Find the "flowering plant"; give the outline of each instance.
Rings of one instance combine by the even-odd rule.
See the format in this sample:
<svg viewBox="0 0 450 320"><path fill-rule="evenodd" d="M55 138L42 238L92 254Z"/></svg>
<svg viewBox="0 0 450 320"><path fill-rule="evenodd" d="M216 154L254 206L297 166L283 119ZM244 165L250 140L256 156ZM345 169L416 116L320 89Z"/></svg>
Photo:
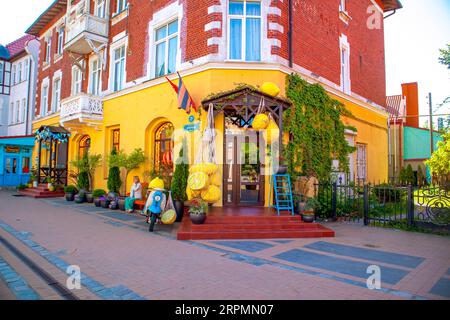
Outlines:
<svg viewBox="0 0 450 320"><path fill-rule="evenodd" d="M206 214L208 210L208 204L204 201L202 199L196 198L190 201L191 204L189 208L189 213L193 215L195 215Z"/></svg>

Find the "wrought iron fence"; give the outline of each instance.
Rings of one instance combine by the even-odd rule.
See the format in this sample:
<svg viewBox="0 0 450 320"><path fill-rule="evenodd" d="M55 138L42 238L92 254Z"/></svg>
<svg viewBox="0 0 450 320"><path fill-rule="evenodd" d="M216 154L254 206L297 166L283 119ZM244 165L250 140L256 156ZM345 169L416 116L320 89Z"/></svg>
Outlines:
<svg viewBox="0 0 450 320"><path fill-rule="evenodd" d="M424 187L404 186L386 183L382 184L356 184L352 183L342 184L338 182L320 182L316 187L316 205L315 212L317 217L324 219L358 221L362 218L365 225L383 225L401 223L410 226L417 226L450 229L450 185L442 186L428 186Z"/></svg>

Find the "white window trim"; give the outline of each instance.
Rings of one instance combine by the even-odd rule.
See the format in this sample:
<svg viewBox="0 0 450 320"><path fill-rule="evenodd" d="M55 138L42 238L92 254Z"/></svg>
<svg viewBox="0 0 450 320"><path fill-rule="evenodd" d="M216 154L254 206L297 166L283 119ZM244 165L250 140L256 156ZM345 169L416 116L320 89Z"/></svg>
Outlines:
<svg viewBox="0 0 450 320"><path fill-rule="evenodd" d="M110 45L109 58L109 67L108 88L108 92L112 93L116 92L114 90L114 84L115 70L114 66L115 60L114 58L115 50L123 46L125 46L125 53L124 74L122 88L122 90L126 88L127 86L127 81L126 83L127 75L127 60L128 42L128 38L129 37L125 36Z"/></svg>
<svg viewBox="0 0 450 320"><path fill-rule="evenodd" d="M50 87L49 82L49 77L46 77L42 82L41 88L40 105L40 116L42 117L48 114L49 98ZM44 94L43 96L44 88L47 87L47 98L46 105L44 105Z"/></svg>
<svg viewBox="0 0 450 320"><path fill-rule="evenodd" d="M340 77L341 81L340 88L344 93L351 95L351 54L350 45L348 42L347 36L342 34L340 37L340 48L339 52L340 58L340 72L341 76ZM347 66L348 78L344 80L344 75L342 72L342 67L343 63L342 56L342 50L346 48L347 54Z"/></svg>
<svg viewBox="0 0 450 320"><path fill-rule="evenodd" d="M61 108L61 99L62 79L62 72L61 70L57 70L53 75L52 80L52 103L51 108L52 112L58 112ZM58 101L56 106L54 105L55 101L55 83L59 78L59 94Z"/></svg>
<svg viewBox="0 0 450 320"><path fill-rule="evenodd" d="M102 0L103 6L103 17L98 16L97 13L99 6L100 0L95 0L94 7L94 15L97 17L102 18L104 19L108 17L108 1L106 0Z"/></svg>
<svg viewBox="0 0 450 320"><path fill-rule="evenodd" d="M243 0L244 11L243 15L237 15L229 14L229 5L227 2L226 14L227 12L227 61L238 62L255 62L255 63L263 61L263 39L267 37L267 33L264 29L266 19L262 18L267 16L263 10L264 5L263 1L255 1ZM260 29L260 61L246 61L246 17L253 18L260 18ZM231 19L240 19L242 22L242 38L241 59L232 59L230 56L230 46L231 42L230 37L230 29L231 31L230 23ZM260 16L247 16L246 7L246 2L260 2L261 9L260 10Z"/></svg>
<svg viewBox="0 0 450 320"><path fill-rule="evenodd" d="M13 102L11 102L9 108L10 108L9 115L9 123L10 125L14 124L14 107L15 103Z"/></svg>
<svg viewBox="0 0 450 320"><path fill-rule="evenodd" d="M23 124L26 120L27 114L27 98L23 98L22 101L22 114L21 121Z"/></svg>
<svg viewBox="0 0 450 320"><path fill-rule="evenodd" d="M130 3L126 0L124 4L124 8L121 8L121 10L119 10L119 0L117 0L116 3L116 9L114 15L118 15L122 13L123 12L127 11L129 4Z"/></svg>
<svg viewBox="0 0 450 320"><path fill-rule="evenodd" d="M149 39L149 46L148 50L149 54L147 64L147 76L148 80L154 79L156 74L156 48L154 44L155 40L155 33L158 28L171 21L178 19L178 44L176 62L176 70L180 70L181 64L181 55L182 57L181 44L180 33L182 25L181 25L183 17L183 6L177 2L175 2L160 10L153 15L153 19L150 21L148 29L149 31L148 37Z"/></svg>
<svg viewBox="0 0 450 320"><path fill-rule="evenodd" d="M99 77L98 90L98 95L101 96L102 92L102 82L103 68L100 60L97 55L92 55L89 60L89 68L88 87L88 93L95 95L92 91L93 75L94 75L93 70L94 72L93 66L94 62L97 62L99 66L100 73Z"/></svg>
<svg viewBox="0 0 450 320"><path fill-rule="evenodd" d="M76 66L72 66L71 71L71 95L74 96L79 94L82 92L83 84L83 72ZM75 84L76 86L74 75L76 70L80 75L79 84L80 82L80 88L79 92L75 92Z"/></svg>

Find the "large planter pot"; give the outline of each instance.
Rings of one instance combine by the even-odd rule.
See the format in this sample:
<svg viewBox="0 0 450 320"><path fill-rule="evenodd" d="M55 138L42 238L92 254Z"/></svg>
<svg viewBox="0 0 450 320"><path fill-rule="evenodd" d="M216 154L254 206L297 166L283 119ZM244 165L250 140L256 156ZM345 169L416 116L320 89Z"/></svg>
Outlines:
<svg viewBox="0 0 450 320"><path fill-rule="evenodd" d="M125 211L125 198L121 197L122 198L119 198L118 202L118 206L119 210L124 211Z"/></svg>
<svg viewBox="0 0 450 320"><path fill-rule="evenodd" d="M66 201L74 201L75 194L73 193L65 193L65 197Z"/></svg>
<svg viewBox="0 0 450 320"><path fill-rule="evenodd" d="M110 200L109 208L112 210L116 210L120 207L118 207L118 201L114 200L113 200L111 202Z"/></svg>
<svg viewBox="0 0 450 320"><path fill-rule="evenodd" d="M101 203L101 207L106 209L109 208L110 200L108 199L103 199L99 202Z"/></svg>
<svg viewBox="0 0 450 320"><path fill-rule="evenodd" d="M302 214L302 221L306 223L312 223L314 221L315 217L315 215L313 214Z"/></svg>
<svg viewBox="0 0 450 320"><path fill-rule="evenodd" d="M74 199L76 203L81 203L85 202L86 199L84 195L76 194L78 195L75 195Z"/></svg>
<svg viewBox="0 0 450 320"><path fill-rule="evenodd" d="M86 193L86 202L91 203L93 203L94 199L92 193L90 192L88 193Z"/></svg>
<svg viewBox="0 0 450 320"><path fill-rule="evenodd" d="M206 220L206 215L204 214L190 214L190 218L193 224L203 224Z"/></svg>
<svg viewBox="0 0 450 320"><path fill-rule="evenodd" d="M94 205L97 207L101 207L101 202L100 198L96 197L95 199L94 197Z"/></svg>
<svg viewBox="0 0 450 320"><path fill-rule="evenodd" d="M176 200L175 199L174 204L176 215L177 216L175 222L181 222L184 214L184 202L182 201Z"/></svg>

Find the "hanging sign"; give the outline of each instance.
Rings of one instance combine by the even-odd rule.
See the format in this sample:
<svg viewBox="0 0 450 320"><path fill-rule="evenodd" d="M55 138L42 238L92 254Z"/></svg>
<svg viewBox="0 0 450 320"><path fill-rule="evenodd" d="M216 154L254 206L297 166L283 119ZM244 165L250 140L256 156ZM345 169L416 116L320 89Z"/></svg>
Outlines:
<svg viewBox="0 0 450 320"><path fill-rule="evenodd" d="M20 153L20 147L14 146L6 146L5 148L5 152L8 153Z"/></svg>
<svg viewBox="0 0 450 320"><path fill-rule="evenodd" d="M187 124L183 126L184 131L191 132L195 131L200 129L200 123L194 123L190 124Z"/></svg>

